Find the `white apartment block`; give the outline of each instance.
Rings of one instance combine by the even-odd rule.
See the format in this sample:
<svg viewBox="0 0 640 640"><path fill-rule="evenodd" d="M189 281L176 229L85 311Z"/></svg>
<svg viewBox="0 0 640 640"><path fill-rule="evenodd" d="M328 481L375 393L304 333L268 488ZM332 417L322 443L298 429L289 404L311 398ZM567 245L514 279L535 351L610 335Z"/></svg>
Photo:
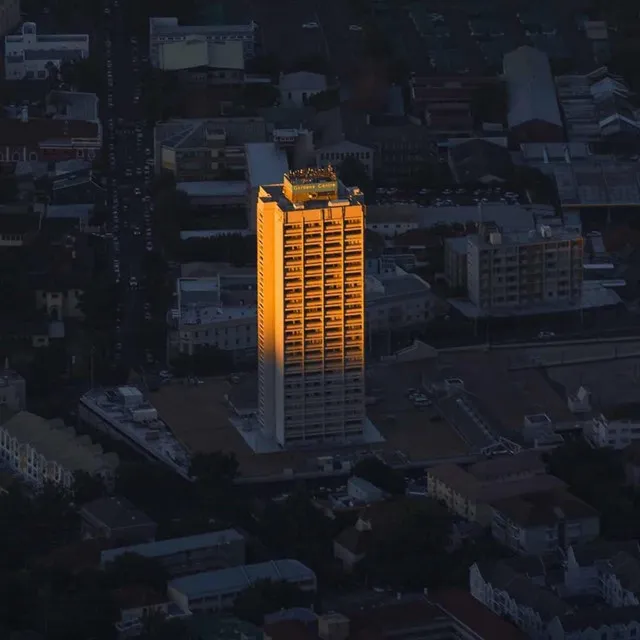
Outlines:
<svg viewBox="0 0 640 640"><path fill-rule="evenodd" d="M482 309L544 305L562 302L580 302L582 293L583 265L583 239L578 232L541 225L538 229L525 232L503 233L499 231L469 236L467 255L467 288L469 300Z"/></svg>
<svg viewBox="0 0 640 640"><path fill-rule="evenodd" d="M32 79L44 79L48 77L49 69L52 65L58 69L65 62L72 62L89 57L89 35L83 34L38 34L36 24L32 22L26 22L22 25L21 34L5 36L5 78L9 80Z"/></svg>
<svg viewBox="0 0 640 640"><path fill-rule="evenodd" d="M636 418L622 416L618 417L612 416L608 418L601 414L592 418L585 426L585 435L592 444L600 448L609 447L617 450L622 449L630 445L633 441L640 440L640 415Z"/></svg>
<svg viewBox="0 0 640 640"><path fill-rule="evenodd" d="M208 43L219 43L227 41L242 41L245 59L253 58L255 54L255 44L257 25L253 22L242 25L218 25L196 26L180 25L176 17L151 17L149 21L149 43L150 63L157 68L161 66L160 48L165 44L185 41L194 38L205 38Z"/></svg>
<svg viewBox="0 0 640 640"><path fill-rule="evenodd" d="M362 436L365 424L364 369L364 249L365 215L362 195L358 189L344 189L331 169L307 169L285 174L283 184L264 186L259 190L257 211L258 259L258 417L263 430L282 446L334 440L343 441Z"/></svg>

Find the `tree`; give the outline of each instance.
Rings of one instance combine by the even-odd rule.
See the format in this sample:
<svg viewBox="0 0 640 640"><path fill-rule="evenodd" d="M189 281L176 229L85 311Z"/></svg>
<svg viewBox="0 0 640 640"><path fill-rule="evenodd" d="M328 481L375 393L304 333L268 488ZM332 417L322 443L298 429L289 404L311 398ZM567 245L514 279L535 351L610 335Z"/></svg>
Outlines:
<svg viewBox="0 0 640 640"><path fill-rule="evenodd" d="M320 576L324 576L331 571L333 564L332 540L338 531L337 523L331 520L315 507L305 492L295 492L286 501L278 503L269 503L261 519L260 526L260 536L266 545L278 553L296 558L310 567Z"/></svg>
<svg viewBox="0 0 640 640"><path fill-rule="evenodd" d="M79 309L83 313L85 326L97 333L107 333L111 331L115 323L120 295L120 287L115 283L108 281L105 276L100 276L91 280L85 288L80 297L79 304Z"/></svg>
<svg viewBox="0 0 640 640"><path fill-rule="evenodd" d="M141 635L138 636L139 640L190 640L191 636L187 626L182 619L168 619L159 614L146 616L145 624L145 628Z"/></svg>
<svg viewBox="0 0 640 640"><path fill-rule="evenodd" d="M98 476L91 475L85 471L79 470L74 473L74 483L72 489L75 504L82 504L104 497L107 493L105 485L102 479Z"/></svg>
<svg viewBox="0 0 640 640"><path fill-rule="evenodd" d="M323 56L315 54L311 54L299 58L291 67L290 72L307 71L305 72L315 73L323 75L327 75L330 70L330 66L327 60Z"/></svg>
<svg viewBox="0 0 640 640"><path fill-rule="evenodd" d="M310 605L310 596L302 592L297 586L285 581L277 581L263 580L255 583L240 593L235 600L233 610L234 615L241 619L259 626L263 625L265 615L284 609Z"/></svg>
<svg viewBox="0 0 640 640"><path fill-rule="evenodd" d="M274 78L277 77L281 69L281 63L276 54L272 53L266 53L268 54L256 56L246 61L245 66L245 74L267 75Z"/></svg>
<svg viewBox="0 0 640 640"><path fill-rule="evenodd" d="M278 88L269 83L250 83L243 85L238 104L243 108L255 109L273 107L277 102L280 94Z"/></svg>
<svg viewBox="0 0 640 640"><path fill-rule="evenodd" d="M116 478L115 489L116 494L125 496L155 520L161 522L171 518L175 514L168 510L168 505L175 505L181 507L189 503L192 498L190 494L191 486L188 482L169 469L158 463L146 462L129 463L123 462L119 465Z"/></svg>
<svg viewBox="0 0 640 640"><path fill-rule="evenodd" d="M406 488L406 483L403 476L383 462L378 457L370 456L359 461L353 468L353 475L365 479L384 491L397 495L404 495Z"/></svg>
<svg viewBox="0 0 640 640"><path fill-rule="evenodd" d="M420 590L426 587L437 587L445 583L448 569L448 560L446 552L451 536L451 518L446 509L436 502L430 501L407 501L403 503L404 511L390 529L385 528L384 533L380 535L374 527L371 549L365 557L359 568L366 576L367 582L401 591L406 590Z"/></svg>
<svg viewBox="0 0 640 640"><path fill-rule="evenodd" d="M375 190L373 182L369 175L365 166L356 156L346 156L337 169L338 175L341 181L347 186L354 186L359 188L365 194L365 198L368 200L375 194Z"/></svg>
<svg viewBox="0 0 640 640"><path fill-rule="evenodd" d="M73 91L96 93L101 90L100 81L104 74L99 59L95 56L88 56L90 57L76 60L63 62L60 68L59 75L62 82L69 85Z"/></svg>
<svg viewBox="0 0 640 640"><path fill-rule="evenodd" d="M313 107L318 111L323 111L332 109L340 105L340 96L339 89L328 89L315 94L309 97L308 102L309 106Z"/></svg>
<svg viewBox="0 0 640 640"><path fill-rule="evenodd" d="M161 593L165 592L168 579L168 574L160 563L154 558L150 558L134 553L125 553L118 556L105 567L105 574L106 584L113 590L133 585L140 585L148 587Z"/></svg>
<svg viewBox="0 0 640 640"><path fill-rule="evenodd" d="M201 484L210 489L221 488L227 488L232 484L238 473L239 465L237 458L233 452L226 453L219 451L209 453L196 453L191 460L190 471L190 475L195 478L196 482Z"/></svg>

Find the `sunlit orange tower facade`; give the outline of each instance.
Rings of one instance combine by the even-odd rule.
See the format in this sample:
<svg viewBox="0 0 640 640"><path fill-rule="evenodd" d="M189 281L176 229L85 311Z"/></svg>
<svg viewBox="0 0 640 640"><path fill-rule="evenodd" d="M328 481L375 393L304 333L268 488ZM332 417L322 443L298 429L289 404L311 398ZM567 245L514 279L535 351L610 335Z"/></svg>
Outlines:
<svg viewBox="0 0 640 640"><path fill-rule="evenodd" d="M358 189L347 189L338 180L332 168L293 171L285 175L282 184L259 187L257 208L258 264L258 341L259 419L264 431L284 447L324 441L349 441L362 435L365 422L364 341L364 251L365 211L362 194Z"/></svg>

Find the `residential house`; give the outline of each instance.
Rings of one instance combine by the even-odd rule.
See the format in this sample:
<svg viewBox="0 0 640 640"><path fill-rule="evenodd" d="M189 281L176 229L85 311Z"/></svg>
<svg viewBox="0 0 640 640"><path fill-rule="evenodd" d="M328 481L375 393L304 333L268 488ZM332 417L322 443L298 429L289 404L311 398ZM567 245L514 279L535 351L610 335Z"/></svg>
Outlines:
<svg viewBox="0 0 640 640"><path fill-rule="evenodd" d="M170 575L177 576L242 565L245 560L245 538L234 529L227 529L208 533L129 546L106 550L102 553L101 562L103 567L124 554L133 553L149 558L154 558L163 566Z"/></svg>
<svg viewBox="0 0 640 640"><path fill-rule="evenodd" d="M21 21L21 4L20 0L0 0L0 37L13 31Z"/></svg>
<svg viewBox="0 0 640 640"><path fill-rule="evenodd" d="M503 73L507 88L508 104L507 120L510 138L518 142L560 142L564 140L564 130L553 77L547 54L530 46L523 46L505 55L503 61Z"/></svg>
<svg viewBox="0 0 640 640"><path fill-rule="evenodd" d="M46 79L49 75L51 69L60 69L61 64L87 58L89 54L89 35L83 34L38 34L36 23L32 22L24 22L19 35L6 35L4 56L5 76L6 80L37 79Z"/></svg>
<svg viewBox="0 0 640 640"><path fill-rule="evenodd" d="M513 175L514 167L509 150L497 140L473 138L450 146L448 152L448 162L454 178L458 184L481 184L502 183L508 181Z"/></svg>
<svg viewBox="0 0 640 640"><path fill-rule="evenodd" d="M640 605L640 548L637 541L615 541L611 542L598 540L590 543L572 545L567 549L564 573L564 585L568 594L578 596L598 596L611 607L624 607Z"/></svg>
<svg viewBox="0 0 640 640"><path fill-rule="evenodd" d="M565 488L566 484L556 477L547 474L538 452L532 450L511 456L498 457L481 463L479 467L472 466L466 471L457 465L453 464L438 465L429 469L427 474L429 496L445 503L450 511L468 520L485 526L491 524L493 517L492 502L498 499Z"/></svg>
<svg viewBox="0 0 640 640"><path fill-rule="evenodd" d="M74 473L80 471L101 478L108 484L113 481L118 464L118 456L114 453L104 453L100 445L92 443L88 436L78 436L73 428L67 427L60 421L50 421L25 411L21 411L0 426L0 458L28 482L40 487L47 482L56 484L67 489L73 489Z"/></svg>
<svg viewBox="0 0 640 640"><path fill-rule="evenodd" d="M361 510L354 525L346 528L334 538L333 545L334 557L340 561L346 570L351 570L363 559L370 548L375 531L375 536L382 536L398 527L399 522L406 511L407 499L400 498L371 503Z"/></svg>
<svg viewBox="0 0 640 640"><path fill-rule="evenodd" d="M533 640L542 640L546 638L549 624L556 618L571 612L573 608L550 590L538 585L503 562L480 561L473 564L470 570L470 594L498 616L503 616L512 621Z"/></svg>
<svg viewBox="0 0 640 640"><path fill-rule="evenodd" d="M290 73L281 73L278 86L280 94L280 105L287 107L301 107L306 106L312 96L327 90L328 86L326 76L322 74L301 71Z"/></svg>
<svg viewBox="0 0 640 640"><path fill-rule="evenodd" d="M493 537L501 543L519 553L528 554L540 554L559 547L565 549L570 545L594 540L600 535L600 518L598 512L590 506L564 490L553 490L509 497L490 501L493 511L491 527Z"/></svg>
<svg viewBox="0 0 640 640"><path fill-rule="evenodd" d="M574 613L567 613L557 617L549 624L546 637L550 640L569 640L623 638L634 639L640 636L640 605L620 608L600 608L584 609Z"/></svg>
<svg viewBox="0 0 640 640"><path fill-rule="evenodd" d="M121 543L137 543L153 541L156 534L157 524L125 498L119 497L107 497L98 499L83 505L79 512L82 522L82 534L84 538L104 538Z"/></svg>

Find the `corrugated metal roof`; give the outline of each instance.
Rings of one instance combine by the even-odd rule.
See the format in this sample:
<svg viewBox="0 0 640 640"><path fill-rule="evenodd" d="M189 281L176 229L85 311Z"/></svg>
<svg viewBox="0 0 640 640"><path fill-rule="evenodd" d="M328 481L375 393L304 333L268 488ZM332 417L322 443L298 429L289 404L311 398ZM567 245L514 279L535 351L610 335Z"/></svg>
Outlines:
<svg viewBox="0 0 640 640"><path fill-rule="evenodd" d="M228 593L238 592L261 580L281 580L293 582L315 581L315 575L313 571L298 561L293 559L274 560L274 561L202 573L175 579L169 582L168 586L185 595L190 599L194 599Z"/></svg>
<svg viewBox="0 0 640 640"><path fill-rule="evenodd" d="M522 46L504 56L503 69L508 91L508 124L510 129L531 121L538 120L547 122L562 128L562 121L557 99L555 85L550 66L548 56L544 53L532 47Z"/></svg>
<svg viewBox="0 0 640 640"><path fill-rule="evenodd" d="M117 557L127 553L134 553L145 557L154 558L164 557L183 552L198 550L244 540L243 536L233 528L220 531L212 532L203 534L129 546L106 550L101 555L102 564L114 561Z"/></svg>

